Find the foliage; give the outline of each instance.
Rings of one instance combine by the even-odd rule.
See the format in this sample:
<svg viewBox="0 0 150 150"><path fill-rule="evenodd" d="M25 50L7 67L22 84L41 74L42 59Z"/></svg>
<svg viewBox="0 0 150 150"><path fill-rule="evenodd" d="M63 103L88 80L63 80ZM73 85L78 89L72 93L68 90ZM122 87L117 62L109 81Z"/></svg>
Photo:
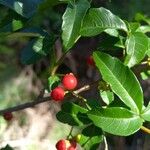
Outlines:
<svg viewBox="0 0 150 150"><path fill-rule="evenodd" d="M13 150L9 145L5 145L7 146L1 149L2 150Z"/></svg>
<svg viewBox="0 0 150 150"><path fill-rule="evenodd" d="M48 91L50 91L59 84L61 79L57 73L57 69L63 61L64 57L78 41L82 37L89 37L99 36L104 33L107 35L107 39L102 43L101 47L98 46L93 53L93 57L96 67L95 67L99 72L102 78L103 82L109 85L109 89L98 86L102 100L106 103L103 105L99 105L93 99L92 103L72 91L67 91L67 95L74 95L78 100L62 104L61 110L56 114L57 119L63 123L66 123L72 126L76 126L83 129L81 133L81 139L77 142L86 149L93 150L97 148L100 142L102 142L105 136L105 132L115 135L126 136L133 134L139 130L145 121L150 121L150 104L146 108L144 105L144 98L141 86L132 68L140 65L144 59L149 66L149 59L146 60L150 56L150 41L147 33L150 32L150 18L147 17L141 14L136 15L134 22L129 22L122 19L109 10L103 7L97 8L92 8L92 2L89 0L64 0L58 1L29 0L25 1L17 0L0 0L0 4L9 9L9 13L0 18L0 26L3 37L7 39L24 37L29 41L22 51L21 57L20 61L24 64L34 64L44 57L48 57L53 58L50 64L50 75L48 79ZM62 19L62 25L57 32L51 27L49 31L44 29L40 23L36 26L31 23L42 11L51 9L57 5L64 5L65 4L66 8L62 15L60 12ZM55 53L54 44L60 37L62 41L63 53L61 58L57 60ZM120 101L120 105L116 106L111 105L112 103ZM117 53L121 52L124 56L118 57ZM99 79L99 84L102 84Z"/></svg>

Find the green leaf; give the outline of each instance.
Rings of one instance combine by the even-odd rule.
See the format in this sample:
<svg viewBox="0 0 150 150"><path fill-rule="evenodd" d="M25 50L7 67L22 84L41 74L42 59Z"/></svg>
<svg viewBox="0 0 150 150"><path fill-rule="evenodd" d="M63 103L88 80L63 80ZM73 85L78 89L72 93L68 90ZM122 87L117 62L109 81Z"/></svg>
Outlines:
<svg viewBox="0 0 150 150"><path fill-rule="evenodd" d="M90 137L92 138L82 135L81 134L81 138L79 142L79 143L84 149L85 150L98 150L96 149L100 146L99 145L103 140L102 136L98 136Z"/></svg>
<svg viewBox="0 0 150 150"><path fill-rule="evenodd" d="M130 24L129 22L129 27L132 33L134 33L140 26L140 24L136 22L131 22Z"/></svg>
<svg viewBox="0 0 150 150"><path fill-rule="evenodd" d="M4 34L8 33L18 30L22 28L23 28L24 25L27 20L27 19L24 18L13 11L12 10L8 10L8 12L2 19L1 17L0 24L0 32L2 33L6 33Z"/></svg>
<svg viewBox="0 0 150 150"><path fill-rule="evenodd" d="M116 52L116 56L115 54L116 57L119 53L118 46L119 48L123 46L123 42L122 44L123 40L122 42L123 38L122 40L121 37L118 37L110 36L106 34L105 34L100 43L98 49L101 50L106 51L107 50L111 53L113 53L113 51Z"/></svg>
<svg viewBox="0 0 150 150"><path fill-rule="evenodd" d="M51 38L53 37L45 36L46 37L40 36L42 37L36 38L34 39L29 42L26 47L22 50L21 57L21 62L24 64L32 64L36 62L38 60L50 53L52 45L53 45L54 39Z"/></svg>
<svg viewBox="0 0 150 150"><path fill-rule="evenodd" d="M150 25L150 18L146 16L142 15L144 14L138 13L137 13L135 17L135 20L139 22L143 22L143 21Z"/></svg>
<svg viewBox="0 0 150 150"><path fill-rule="evenodd" d="M49 89L50 91L57 86L58 86L58 85L60 82L60 78L58 76L54 75L52 77L51 75L48 79L48 81Z"/></svg>
<svg viewBox="0 0 150 150"><path fill-rule="evenodd" d="M41 11L45 11L45 9L49 9L49 8L62 3L66 3L67 1L53 0L44 0L39 6L38 10Z"/></svg>
<svg viewBox="0 0 150 150"><path fill-rule="evenodd" d="M69 50L74 44L79 39L80 35L79 33L82 22L85 15L87 11L90 6L90 3L86 0L79 0L73 3L74 4L69 3L65 12L63 16L62 32L62 36L63 44L65 52Z"/></svg>
<svg viewBox="0 0 150 150"><path fill-rule="evenodd" d="M107 108L110 107L122 107L128 109L130 109L128 106L123 103L117 95L114 95L114 101L111 102L107 107Z"/></svg>
<svg viewBox="0 0 150 150"><path fill-rule="evenodd" d="M99 108L89 111L88 114L89 118L92 120L95 125L101 128L106 132L116 135L125 136L131 135L132 134L139 130L143 123L143 119L142 119L138 116L137 116L132 112L127 109L119 107L114 107L110 108Z"/></svg>
<svg viewBox="0 0 150 150"><path fill-rule="evenodd" d="M12 32L22 28L23 26L22 22L14 19L12 20L9 22L7 22L9 23L5 25L0 28L0 32L5 33L7 35L6 33ZM1 26L1 25L0 24L0 26Z"/></svg>
<svg viewBox="0 0 150 150"><path fill-rule="evenodd" d="M124 63L128 66L131 67L132 67L137 64L145 57L146 53L148 50L148 38L145 34L138 32L131 34L126 41L126 49L127 55Z"/></svg>
<svg viewBox="0 0 150 150"><path fill-rule="evenodd" d="M147 54L149 58L150 56L150 38L148 38L148 49Z"/></svg>
<svg viewBox="0 0 150 150"><path fill-rule="evenodd" d="M69 102L67 102L63 104L60 112L58 112L56 116L59 121L65 123L66 123L72 126L78 126L83 125L82 121L80 121L78 117L80 117L79 114L80 113L85 113L88 111L84 108L79 106L79 105Z"/></svg>
<svg viewBox="0 0 150 150"><path fill-rule="evenodd" d="M119 32L115 29L107 29L103 31L105 32L111 36L118 37L119 36Z"/></svg>
<svg viewBox="0 0 150 150"><path fill-rule="evenodd" d="M14 149L7 144L6 147L5 147L0 150L12 150Z"/></svg>
<svg viewBox="0 0 150 150"><path fill-rule="evenodd" d="M8 34L7 38L13 38L14 39L22 37L36 37L45 36L48 34L40 28L33 27L35 28L26 28L21 30L17 32L14 32L10 34Z"/></svg>
<svg viewBox="0 0 150 150"><path fill-rule="evenodd" d="M100 95L103 101L108 105L114 100L114 96L113 92L108 90L106 91L100 90Z"/></svg>
<svg viewBox="0 0 150 150"><path fill-rule="evenodd" d="M145 33L150 32L150 25L142 25L144 26L140 26L137 30L137 32L140 32Z"/></svg>
<svg viewBox="0 0 150 150"><path fill-rule="evenodd" d="M147 121L150 121L150 102L147 107L145 109L141 115L142 118Z"/></svg>
<svg viewBox="0 0 150 150"><path fill-rule="evenodd" d="M113 92L129 107L134 111L137 113L138 113L142 110L143 102L143 93L140 85L136 77L131 70L127 67L119 60L108 55L104 53L98 52L94 52L94 59L96 63L96 65L101 73L104 80L105 81L109 84ZM134 86L134 91L133 89Z"/></svg>
<svg viewBox="0 0 150 150"><path fill-rule="evenodd" d="M31 17L35 12L37 8L38 4L40 4L42 0L0 0L0 4L4 5L4 6L8 7L16 12L21 15L27 18Z"/></svg>
<svg viewBox="0 0 150 150"><path fill-rule="evenodd" d="M102 129L98 127L93 124L88 126L82 130L82 134L89 137L94 136L98 136L103 134Z"/></svg>
<svg viewBox="0 0 150 150"><path fill-rule="evenodd" d="M116 29L123 30L127 32L127 28L126 25L123 20L122 20L117 16L113 14L108 10L102 7L100 8L91 8L87 14L86 15L84 19L83 24L81 30L81 35L86 36L94 36L99 34L105 30L108 29Z"/></svg>
<svg viewBox="0 0 150 150"><path fill-rule="evenodd" d="M90 107L94 107L101 106L100 101L96 99L87 99L87 103Z"/></svg>
<svg viewBox="0 0 150 150"><path fill-rule="evenodd" d="M103 141L103 137L102 130L94 125L93 124L87 127L82 130L81 139L80 137L79 144L83 147L84 147L85 150L94 150L98 148L99 144Z"/></svg>
<svg viewBox="0 0 150 150"><path fill-rule="evenodd" d="M88 117L86 113L80 113L80 111L77 115L78 118L84 125L89 124L92 122Z"/></svg>

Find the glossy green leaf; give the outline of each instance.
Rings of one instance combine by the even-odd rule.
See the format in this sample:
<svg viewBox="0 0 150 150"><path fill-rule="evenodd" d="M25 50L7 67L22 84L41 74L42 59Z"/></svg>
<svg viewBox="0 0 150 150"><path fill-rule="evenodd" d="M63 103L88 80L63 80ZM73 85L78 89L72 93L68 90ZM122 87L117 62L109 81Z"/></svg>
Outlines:
<svg viewBox="0 0 150 150"><path fill-rule="evenodd" d="M137 32L140 32L145 33L150 32L150 25L146 25L144 26L140 26L137 30Z"/></svg>
<svg viewBox="0 0 150 150"><path fill-rule="evenodd" d="M92 120L95 125L101 128L106 132L116 135L127 136L132 134L139 130L143 123L143 119L142 119L138 116L131 112L127 109L119 107L111 107L113 108L108 108L102 109L104 108L99 108L89 111L88 114L89 118Z"/></svg>
<svg viewBox="0 0 150 150"><path fill-rule="evenodd" d="M98 127L93 124L92 124L88 126L82 130L82 134L89 137L94 136L101 136L103 134L102 129Z"/></svg>
<svg viewBox="0 0 150 150"><path fill-rule="evenodd" d="M40 4L42 0L0 0L0 4L1 4L9 8L10 8L19 14L23 16L28 18L32 16L35 12L37 8L38 4Z"/></svg>
<svg viewBox="0 0 150 150"><path fill-rule="evenodd" d="M29 42L26 47L22 50L21 57L21 62L24 64L32 64L36 62L38 60L50 53L52 45L53 45L54 39L50 38L52 37L47 36L43 37L42 35L41 37L37 38L34 39Z"/></svg>
<svg viewBox="0 0 150 150"><path fill-rule="evenodd" d="M132 67L140 62L141 62L141 60L145 57L146 53L148 50L148 38L145 34L138 32L131 34L127 40L126 41L126 51L127 55L124 63L128 66L131 67Z"/></svg>
<svg viewBox="0 0 150 150"><path fill-rule="evenodd" d="M85 113L88 111L84 108L79 106L79 105L69 102L67 102L63 104L60 112L58 112L56 116L58 120L64 123L66 123L72 126L76 126L83 125L82 121L80 121L78 117L79 117L79 113Z"/></svg>
<svg viewBox="0 0 150 150"><path fill-rule="evenodd" d="M118 37L119 36L119 32L115 29L107 29L103 31L105 32L111 36Z"/></svg>
<svg viewBox="0 0 150 150"><path fill-rule="evenodd" d="M141 115L142 118L147 121L150 121L150 102L147 107L146 107Z"/></svg>
<svg viewBox="0 0 150 150"><path fill-rule="evenodd" d="M140 26L140 24L136 22L131 22L130 24L129 22L129 27L132 33L136 32L137 30Z"/></svg>
<svg viewBox="0 0 150 150"><path fill-rule="evenodd" d="M110 90L104 91L100 90L100 95L103 101L108 105L114 100L114 96L113 92L109 91Z"/></svg>
<svg viewBox="0 0 150 150"><path fill-rule="evenodd" d="M27 19L24 18L13 11L12 10L8 10L8 12L4 17L0 19L0 31L1 33L5 33L5 34L13 32L20 29L24 27L24 25L27 20Z"/></svg>
<svg viewBox="0 0 150 150"><path fill-rule="evenodd" d="M150 38L148 38L148 49L147 54L150 59Z"/></svg>
<svg viewBox="0 0 150 150"><path fill-rule="evenodd" d="M87 104L90 105L88 106L92 108L93 107L101 106L100 101L96 99L87 99Z"/></svg>
<svg viewBox="0 0 150 150"><path fill-rule="evenodd" d="M119 36L119 41L114 45L117 47L121 47L119 48L125 49L125 43L124 45L126 38L122 36Z"/></svg>
<svg viewBox="0 0 150 150"><path fill-rule="evenodd" d="M79 144L86 150L97 150L97 149L99 145L103 140L104 139L100 136L96 136L92 137L91 138L83 135L81 135L81 140L80 138Z"/></svg>
<svg viewBox="0 0 150 150"><path fill-rule="evenodd" d="M23 29L17 32L9 33L7 37L8 38L17 39L15 38L26 37L36 37L45 36L48 34L40 28L26 28L24 29Z"/></svg>
<svg viewBox="0 0 150 150"><path fill-rule="evenodd" d="M42 56L32 48L36 45L38 46L35 46L40 48L43 46L36 44L39 42L37 40L39 39L33 39L33 40L29 42L27 46L22 50L21 57L21 62L24 64L29 64L27 65L32 64L34 64L37 60L41 59Z"/></svg>
<svg viewBox="0 0 150 150"><path fill-rule="evenodd" d="M64 49L66 51L68 51L74 44L79 38L80 37L80 33L79 33L82 22L85 15L87 11L90 6L90 3L86 0L79 0L77 1L72 4L68 4L67 8L63 16L62 33L62 37Z"/></svg>
<svg viewBox="0 0 150 150"><path fill-rule="evenodd" d="M143 22L143 21L150 25L150 18L140 13L137 13L135 17L135 20L139 22Z"/></svg>
<svg viewBox="0 0 150 150"><path fill-rule="evenodd" d="M97 149L99 145L103 140L103 134L101 128L99 128L92 124L93 125L88 126L82 130L81 139L79 140L79 144L86 150L93 150Z"/></svg>
<svg viewBox="0 0 150 150"><path fill-rule="evenodd" d="M58 85L60 82L60 78L58 76L54 75L52 77L51 75L48 79L48 83L49 89L50 91L57 86L58 86Z"/></svg>
<svg viewBox="0 0 150 150"><path fill-rule="evenodd" d="M1 27L0 26L0 31L1 33L5 33L6 35L8 35L7 32L8 33L21 29L23 26L22 22L17 20L10 20L12 21L8 22L9 23L3 26L0 25Z"/></svg>
<svg viewBox="0 0 150 150"><path fill-rule="evenodd" d="M80 111L77 115L78 118L84 125L89 124L92 122L88 117L86 113L80 113Z"/></svg>
<svg viewBox="0 0 150 150"><path fill-rule="evenodd" d="M104 80L105 81L109 84L113 92L129 107L134 111L137 113L138 113L142 110L143 102L143 93L140 85L136 77L131 70L127 67L119 60L110 56L107 54L100 52L94 52L94 59L96 63L96 65L101 73ZM133 88L134 86L134 90Z"/></svg>
<svg viewBox="0 0 150 150"><path fill-rule="evenodd" d="M86 36L94 36L99 34L105 30L108 29L116 29L123 30L127 32L127 28L126 25L123 20L122 20L117 16L113 14L108 10L102 7L100 8L91 8L87 14L86 15L84 19L83 24L81 30L81 35Z"/></svg>
<svg viewBox="0 0 150 150"><path fill-rule="evenodd" d="M111 36L110 36L106 34L101 41L99 45L98 49L101 50L105 51L106 50L110 51L111 54L112 50L115 50L117 55L119 53L117 49L118 49L116 45L119 43L121 43L121 39L117 37Z"/></svg>
<svg viewBox="0 0 150 150"><path fill-rule="evenodd" d="M107 108L110 107L121 107L125 108L129 110L130 108L126 105L124 105L126 104L122 102L118 96L114 94L114 99L107 107Z"/></svg>

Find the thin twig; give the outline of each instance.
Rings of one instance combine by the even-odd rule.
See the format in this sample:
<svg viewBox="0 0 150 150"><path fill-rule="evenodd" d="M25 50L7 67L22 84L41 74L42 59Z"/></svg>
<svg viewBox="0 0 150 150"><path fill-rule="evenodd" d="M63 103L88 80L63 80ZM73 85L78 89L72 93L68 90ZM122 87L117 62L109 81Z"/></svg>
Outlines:
<svg viewBox="0 0 150 150"><path fill-rule="evenodd" d="M72 137L73 127L73 126L72 126L69 133L67 137L68 140L71 135Z"/></svg>
<svg viewBox="0 0 150 150"><path fill-rule="evenodd" d="M71 92L72 95L79 99L83 101L83 102L89 111L90 109L91 111L91 107L87 104L87 100L83 97L78 94L77 94L73 92Z"/></svg>
<svg viewBox="0 0 150 150"><path fill-rule="evenodd" d="M39 100L37 100L37 99L31 102L26 103L22 104L9 108L2 110L0 110L0 115L1 115L7 112L13 112L22 110L27 108L34 107L34 106L39 104L42 103L46 102L51 100L50 97L44 97Z"/></svg>
<svg viewBox="0 0 150 150"><path fill-rule="evenodd" d="M56 63L51 73L51 75L55 75L55 74L61 63L62 63L66 56L66 53L61 56L61 57Z"/></svg>
<svg viewBox="0 0 150 150"><path fill-rule="evenodd" d="M86 85L81 88L73 92L76 94L78 94L85 91L89 90L91 85Z"/></svg>
<svg viewBox="0 0 150 150"><path fill-rule="evenodd" d="M0 115L2 115L7 112L13 112L22 110L27 108L34 107L36 105L46 102L51 101L51 100L50 96L43 97L43 90L38 97L34 101L30 102L29 102L22 104L12 107L1 110L0 111ZM85 91L89 90L92 86L97 84L98 80L97 82L95 82L90 85L86 85L82 87L75 91L73 92L76 94L78 94Z"/></svg>
<svg viewBox="0 0 150 150"><path fill-rule="evenodd" d="M92 88L90 87L97 86L99 82L99 80L96 81L91 84L86 85L75 91L74 92L75 94L79 94L80 93L88 90Z"/></svg>
<svg viewBox="0 0 150 150"><path fill-rule="evenodd" d="M141 62L141 65L145 65L149 63L146 61L143 62Z"/></svg>
<svg viewBox="0 0 150 150"><path fill-rule="evenodd" d="M105 150L108 150L108 146L107 141L105 135L104 138Z"/></svg>
<svg viewBox="0 0 150 150"><path fill-rule="evenodd" d="M143 125L140 129L145 132L149 134L150 134L150 129L149 129L145 127Z"/></svg>

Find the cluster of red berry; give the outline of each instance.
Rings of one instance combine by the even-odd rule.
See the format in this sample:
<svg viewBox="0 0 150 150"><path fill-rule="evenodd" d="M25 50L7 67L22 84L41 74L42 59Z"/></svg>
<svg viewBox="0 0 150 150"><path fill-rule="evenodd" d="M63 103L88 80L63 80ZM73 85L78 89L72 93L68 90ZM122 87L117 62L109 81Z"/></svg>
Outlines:
<svg viewBox="0 0 150 150"><path fill-rule="evenodd" d="M64 98L65 94L65 90L72 90L76 88L78 81L77 83L77 78L75 77L73 73L68 73L70 74L67 74L63 77L62 82L62 86L63 87L59 86L53 89L50 95L53 100L58 101L62 101ZM95 63L92 56L87 57L87 61L86 59L88 65L91 66L95 66Z"/></svg>
<svg viewBox="0 0 150 150"><path fill-rule="evenodd" d="M64 99L65 95L65 90L74 90L76 87L78 82L76 77L75 77L73 73L68 73L70 74L66 74L63 78L61 84L62 82L62 87L60 86L57 87L52 90L50 95L53 100L56 101L62 101ZM77 141L75 140L71 140L71 141L64 139L66 140L63 139L59 140L56 144L56 146L57 150L76 150L77 145ZM86 61L89 66L95 66L94 60L93 60L92 56L89 56Z"/></svg>
<svg viewBox="0 0 150 150"><path fill-rule="evenodd" d="M67 74L63 77L62 82L62 87L60 86L57 87L52 90L51 94L51 98L56 101L62 101L64 98L65 94L65 90L72 90L76 88L78 82L76 77L71 73Z"/></svg>
<svg viewBox="0 0 150 150"><path fill-rule="evenodd" d="M76 150L77 145L76 141L72 140L72 141L62 139L60 140L56 143L56 146L57 150Z"/></svg>

